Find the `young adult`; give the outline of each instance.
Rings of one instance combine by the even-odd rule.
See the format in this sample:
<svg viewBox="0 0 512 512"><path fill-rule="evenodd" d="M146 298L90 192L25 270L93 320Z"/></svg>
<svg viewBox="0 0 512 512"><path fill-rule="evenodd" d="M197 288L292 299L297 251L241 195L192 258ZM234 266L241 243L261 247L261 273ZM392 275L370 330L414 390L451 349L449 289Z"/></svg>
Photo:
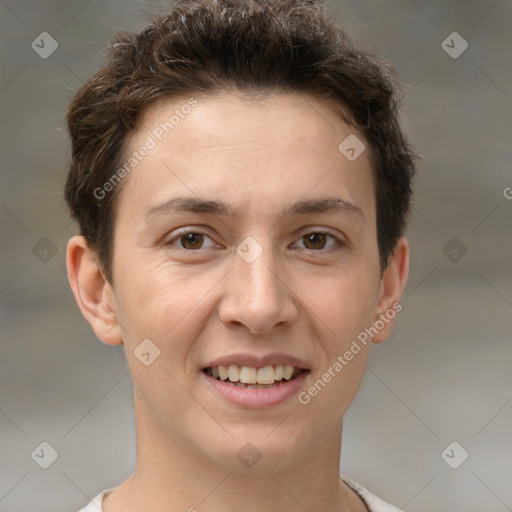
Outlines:
<svg viewBox="0 0 512 512"><path fill-rule="evenodd" d="M360 387L371 344L386 340L400 308L400 298L407 279L409 254L404 232L409 206L415 157L399 126L396 82L388 66L366 52L354 48L343 30L330 19L323 5L313 0L184 0L157 16L142 33L118 33L106 65L75 94L67 116L73 154L64 194L80 231L67 244L68 277L79 307L100 341L123 345L133 381L138 460L133 475L117 487L104 490L83 511L126 512L225 511L393 511L397 510L339 472L343 417Z"/></svg>

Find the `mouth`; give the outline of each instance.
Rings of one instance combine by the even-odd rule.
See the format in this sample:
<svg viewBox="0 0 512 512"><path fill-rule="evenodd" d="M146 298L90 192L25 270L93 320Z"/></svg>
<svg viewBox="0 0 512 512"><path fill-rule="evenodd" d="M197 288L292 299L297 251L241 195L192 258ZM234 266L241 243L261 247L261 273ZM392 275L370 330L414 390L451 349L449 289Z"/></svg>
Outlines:
<svg viewBox="0 0 512 512"><path fill-rule="evenodd" d="M281 386L287 382L294 380L302 374L309 371L289 365L269 365L262 367L241 366L234 364L227 366L222 366L206 367L202 371L207 375L230 386L249 389L269 389Z"/></svg>

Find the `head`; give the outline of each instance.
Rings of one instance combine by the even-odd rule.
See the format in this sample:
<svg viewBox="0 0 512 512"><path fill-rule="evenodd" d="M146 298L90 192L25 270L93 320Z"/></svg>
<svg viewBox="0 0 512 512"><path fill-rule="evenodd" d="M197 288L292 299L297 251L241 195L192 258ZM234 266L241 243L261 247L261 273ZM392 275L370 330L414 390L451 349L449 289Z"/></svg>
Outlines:
<svg viewBox="0 0 512 512"><path fill-rule="evenodd" d="M236 449L250 441L284 467L312 454L341 421L359 387L371 342L385 341L391 330L408 273L408 247L403 235L408 215L415 158L402 133L398 117L398 86L391 67L365 52L354 48L346 34L330 20L322 5L312 0L278 0L272 1L210 0L177 2L171 12L158 15L142 33L118 33L111 46L107 64L78 91L70 105L67 118L72 144L72 158L64 194L80 232L68 244L68 268L72 287L81 310L101 340L112 345L124 343L135 386L138 411L156 428L162 428L204 457L233 469L237 466ZM236 406L210 386L210 369L233 363L250 368L272 365L285 361L301 371L302 387L280 405ZM144 339L143 352L152 354L146 366L136 354ZM270 437L268 433L282 420L284 409L291 415ZM197 406L202 397L207 410Z"/></svg>

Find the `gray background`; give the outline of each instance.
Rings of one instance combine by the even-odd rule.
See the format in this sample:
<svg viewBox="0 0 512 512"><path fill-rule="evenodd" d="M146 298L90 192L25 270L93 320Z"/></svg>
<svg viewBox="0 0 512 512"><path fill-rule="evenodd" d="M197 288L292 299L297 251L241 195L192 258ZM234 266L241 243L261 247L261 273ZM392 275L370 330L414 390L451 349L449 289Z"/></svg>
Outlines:
<svg viewBox="0 0 512 512"><path fill-rule="evenodd" d="M404 308L389 341L373 348L362 389L346 417L341 471L405 511L429 512L446 511L512 511L512 352L510 331L512 326L511 227L512 202L503 192L512 185L510 131L512 107L511 40L512 5L510 1L339 1L327 3L357 43L395 62L405 87L404 123L414 145L423 156L409 230L412 249L411 274L403 300ZM142 2L0 0L1 46L0 91L1 127L0 230L2 242L0 269L0 512L76 511L104 488L116 486L132 473L135 458L132 389L122 347L108 347L97 340L75 305L65 274L65 244L74 231L63 202L62 189L69 159L69 146L62 116L73 92L102 62L105 47L114 29L141 29L153 4ZM58 453L58 459L45 471L30 456L43 440L50 443ZM30 46L41 32L48 32L59 44L57 51L44 60ZM440 455L455 440L470 454L467 461L453 470ZM470 45L457 59L449 56L441 43L456 30ZM454 449L450 461L458 461L462 448Z"/></svg>

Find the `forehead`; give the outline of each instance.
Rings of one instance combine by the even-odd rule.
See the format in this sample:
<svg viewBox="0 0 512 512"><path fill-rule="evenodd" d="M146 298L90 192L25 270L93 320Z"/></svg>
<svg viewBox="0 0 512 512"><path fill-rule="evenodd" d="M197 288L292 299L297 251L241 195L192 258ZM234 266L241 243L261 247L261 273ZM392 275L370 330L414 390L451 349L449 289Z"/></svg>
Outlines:
<svg viewBox="0 0 512 512"><path fill-rule="evenodd" d="M210 96L200 95L162 100L150 106L141 118L140 127L128 137L124 157L136 163L123 186L123 195L137 196L140 202L160 203L173 195L197 195L223 198L226 204L233 195L240 199L230 203L260 209L265 205L292 196L306 199L317 192L340 191L348 203L363 203L373 197L373 179L368 152L360 149L368 146L360 133L344 121L329 102L304 94L276 94L260 99L248 99L237 94L226 93ZM353 159L345 151L346 142L360 141L357 158ZM145 146L152 147L136 162L132 156ZM360 207L373 208L371 203Z"/></svg>
<svg viewBox="0 0 512 512"><path fill-rule="evenodd" d="M223 91L212 94L203 94L160 99L142 111L138 129L129 136L129 143L135 142L142 137L150 135L159 143L171 142L186 135L189 144L194 143L194 150L211 145L228 138L232 140L248 144L265 142L270 146L275 146L280 140L285 143L311 141L318 146L321 152L324 148L319 139L337 148L340 142L340 137L355 133L362 140L363 136L352 126L347 123L347 110L337 102L305 93L270 93L266 96L251 97L234 92Z"/></svg>

